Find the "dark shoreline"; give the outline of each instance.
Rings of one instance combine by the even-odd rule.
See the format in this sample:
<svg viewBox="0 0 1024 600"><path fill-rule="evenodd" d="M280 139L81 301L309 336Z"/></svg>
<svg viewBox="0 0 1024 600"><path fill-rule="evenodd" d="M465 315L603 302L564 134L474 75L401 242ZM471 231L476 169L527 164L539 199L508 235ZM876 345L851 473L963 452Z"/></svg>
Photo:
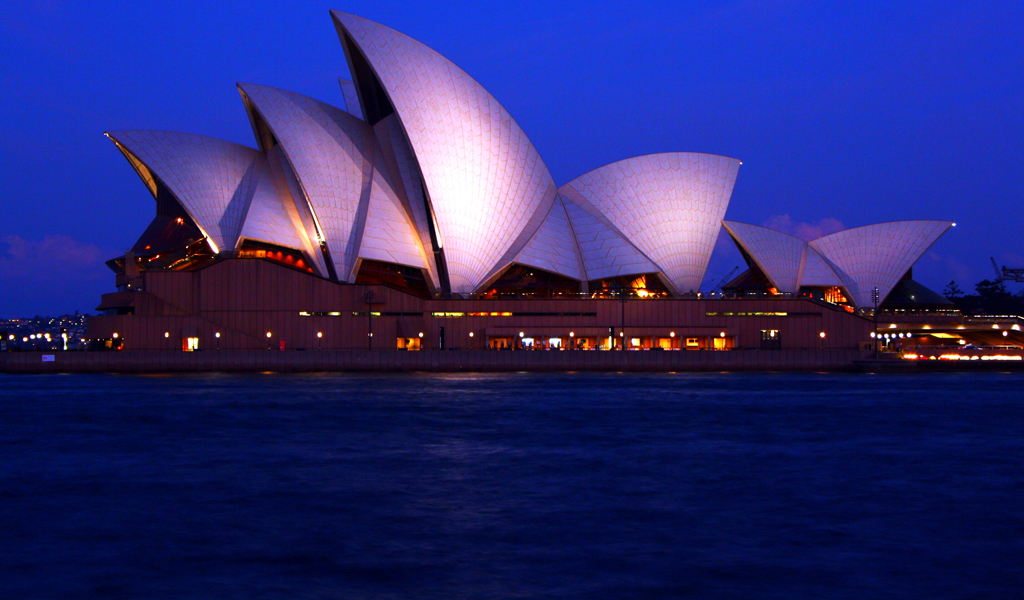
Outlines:
<svg viewBox="0 0 1024 600"><path fill-rule="evenodd" d="M805 349L765 351L758 350L673 352L572 352L459 350L406 352L391 350L292 350L283 352L262 350L217 350L197 352L163 351L87 352L17 352L0 354L0 373L17 374L79 373L186 373L209 372L499 372L556 372L579 371L606 372L903 372L907 373L996 371L1013 372L1024 370L1022 361L944 361L883 359L873 360L870 351Z"/></svg>

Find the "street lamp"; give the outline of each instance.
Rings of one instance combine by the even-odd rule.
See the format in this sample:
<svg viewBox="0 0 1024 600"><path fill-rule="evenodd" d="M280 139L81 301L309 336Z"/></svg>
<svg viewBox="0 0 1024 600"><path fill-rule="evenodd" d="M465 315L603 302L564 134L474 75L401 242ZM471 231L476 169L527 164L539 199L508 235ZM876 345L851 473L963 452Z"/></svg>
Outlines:
<svg viewBox="0 0 1024 600"><path fill-rule="evenodd" d="M323 335L322 332L317 332L318 344L318 350L322 349L321 348L321 340Z"/></svg>
<svg viewBox="0 0 1024 600"><path fill-rule="evenodd" d="M826 333L823 331L819 333L819 334L821 341L821 348L823 351L824 347L824 341L826 337Z"/></svg>
<svg viewBox="0 0 1024 600"><path fill-rule="evenodd" d="M271 341L272 333L268 331L266 334L266 336L268 340L268 345L267 349L270 350L271 348Z"/></svg>
<svg viewBox="0 0 1024 600"><path fill-rule="evenodd" d="M878 287L874 287L871 295L874 308L873 314L874 322L874 329L876 333L875 337L874 352L874 357L877 361L878 355L878 337L877 333L878 327L878 315L879 295L879 291Z"/></svg>

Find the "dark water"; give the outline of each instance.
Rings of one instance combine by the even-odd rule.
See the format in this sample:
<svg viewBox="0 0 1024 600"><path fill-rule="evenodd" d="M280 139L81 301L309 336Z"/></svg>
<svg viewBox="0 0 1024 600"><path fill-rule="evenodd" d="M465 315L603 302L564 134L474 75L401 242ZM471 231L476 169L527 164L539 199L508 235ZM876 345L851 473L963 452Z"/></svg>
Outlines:
<svg viewBox="0 0 1024 600"><path fill-rule="evenodd" d="M517 374L437 376L0 376L0 597L7 598L1002 598L1024 597L1024 376L1007 374L910 376Z"/></svg>

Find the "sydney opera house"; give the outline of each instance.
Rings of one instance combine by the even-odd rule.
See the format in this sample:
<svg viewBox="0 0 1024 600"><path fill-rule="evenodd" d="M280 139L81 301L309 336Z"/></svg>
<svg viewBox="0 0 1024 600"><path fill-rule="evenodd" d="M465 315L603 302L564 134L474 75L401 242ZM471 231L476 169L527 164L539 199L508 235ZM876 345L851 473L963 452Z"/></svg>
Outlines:
<svg viewBox="0 0 1024 600"><path fill-rule="evenodd" d="M371 349L375 350L490 349L604 350L863 349L872 345L875 307L943 309L947 300L910 279L913 264L953 223L941 221L907 221L861 227L806 241L766 228L724 220L741 161L717 155L683 152L626 158L557 186L533 145L509 113L469 75L429 47L387 27L350 14L331 12L353 81L341 80L344 109L276 88L242 82L237 86L255 138L252 147L191 134L156 131L111 131L106 134L146 185L156 201L156 216L129 252L108 262L116 274L118 292L104 295L88 335L121 349ZM723 226L747 261L748 270L712 294L699 288Z"/></svg>

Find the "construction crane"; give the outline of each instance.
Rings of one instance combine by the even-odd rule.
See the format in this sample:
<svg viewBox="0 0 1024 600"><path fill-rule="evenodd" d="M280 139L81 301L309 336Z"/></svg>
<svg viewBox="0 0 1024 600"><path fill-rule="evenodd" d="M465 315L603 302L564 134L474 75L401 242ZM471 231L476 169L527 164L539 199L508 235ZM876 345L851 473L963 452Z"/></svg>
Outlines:
<svg viewBox="0 0 1024 600"><path fill-rule="evenodd" d="M711 293L715 293L721 290L722 286L731 280L734 274L741 268L737 266L725 276L711 291Z"/></svg>
<svg viewBox="0 0 1024 600"><path fill-rule="evenodd" d="M996 273L996 277L995 282L998 283L1004 281L1011 281L1019 283L1024 283L1024 268L1011 269L1004 266L1000 269L995 260L992 256L991 261Z"/></svg>

